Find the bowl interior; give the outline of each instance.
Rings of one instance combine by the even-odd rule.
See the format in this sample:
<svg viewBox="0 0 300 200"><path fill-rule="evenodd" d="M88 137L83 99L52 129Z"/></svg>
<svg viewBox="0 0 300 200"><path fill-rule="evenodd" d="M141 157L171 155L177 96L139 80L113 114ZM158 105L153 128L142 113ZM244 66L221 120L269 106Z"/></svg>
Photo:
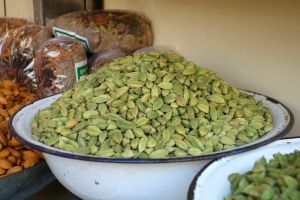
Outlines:
<svg viewBox="0 0 300 200"><path fill-rule="evenodd" d="M285 106L279 102L271 98L259 94L248 92L253 95L256 100L261 100L267 108L271 109L273 117L274 127L271 131L261 138L251 143L232 149L215 152L208 154L198 156L178 158L152 159L123 159L101 158L94 156L90 156L77 154L68 152L49 146L38 141L32 140L31 125L32 118L36 115L38 111L44 109L48 107L62 95L60 94L45 98L37 101L24 107L20 110L13 116L11 120L10 127L15 137L19 138L21 140L27 145L38 150L43 152L60 156L78 159L87 160L91 160L103 162L116 162L137 163L141 163L148 162L146 163L165 162L174 162L185 161L214 159L220 157L239 153L259 147L278 139L288 133L293 126L294 120L292 113Z"/></svg>
<svg viewBox="0 0 300 200"><path fill-rule="evenodd" d="M232 173L244 173L252 169L255 162L259 159L264 156L268 161L274 156L272 155L279 152L282 153L290 153L296 150L300 150L300 138L289 138L280 140L258 149L241 154L223 158L217 160L209 164L200 171L196 176L190 188L189 196L189 200L203 200L207 199L212 200L220 200L229 195L230 193L230 183L228 180L228 176Z"/></svg>

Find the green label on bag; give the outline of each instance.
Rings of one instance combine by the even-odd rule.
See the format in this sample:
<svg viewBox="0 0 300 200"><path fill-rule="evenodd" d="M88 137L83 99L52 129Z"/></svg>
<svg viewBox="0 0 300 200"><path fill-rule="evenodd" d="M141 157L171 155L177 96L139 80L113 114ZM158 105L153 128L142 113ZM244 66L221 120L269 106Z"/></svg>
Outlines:
<svg viewBox="0 0 300 200"><path fill-rule="evenodd" d="M54 27L51 29L53 30L53 34L58 37L59 36L66 36L77 40L82 43L86 50L90 52L91 52L90 46L88 41L87 38L84 37L75 33L75 32L68 31L60 28Z"/></svg>
<svg viewBox="0 0 300 200"><path fill-rule="evenodd" d="M87 74L88 67L87 64L87 60L86 60L76 63L75 64L76 80L77 82L81 79L85 77Z"/></svg>

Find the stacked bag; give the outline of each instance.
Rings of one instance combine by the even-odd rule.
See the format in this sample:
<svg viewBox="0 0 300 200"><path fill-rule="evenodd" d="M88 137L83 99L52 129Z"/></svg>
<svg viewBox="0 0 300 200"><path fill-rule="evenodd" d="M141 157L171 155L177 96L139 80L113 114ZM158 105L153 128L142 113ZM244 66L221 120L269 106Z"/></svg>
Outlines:
<svg viewBox="0 0 300 200"><path fill-rule="evenodd" d="M152 45L153 39L151 24L149 20L144 16L135 12L114 10L93 10L89 11L79 11L66 14L53 19L48 20L46 27L32 24L25 20L18 18L0 18L0 80L14 80L21 85L25 85L32 91L36 91L39 97L47 97L71 89L74 85L78 81L89 73L93 73L98 69L118 57L130 54L139 49Z"/></svg>

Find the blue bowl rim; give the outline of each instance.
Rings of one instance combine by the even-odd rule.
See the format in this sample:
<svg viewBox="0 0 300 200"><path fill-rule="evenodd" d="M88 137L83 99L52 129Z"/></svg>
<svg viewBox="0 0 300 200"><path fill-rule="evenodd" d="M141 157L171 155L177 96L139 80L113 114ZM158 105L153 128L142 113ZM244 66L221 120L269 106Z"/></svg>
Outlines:
<svg viewBox="0 0 300 200"><path fill-rule="evenodd" d="M18 113L27 106L32 104L43 99L49 98L50 97L45 97L32 102L31 103L20 108L18 112L14 113L9 122L9 127L14 137L20 140L24 144L32 148L44 153L66 158L87 161L110 163L144 164L165 163L188 162L193 161L206 160L217 159L223 157L241 153L245 152L261 147L281 138L289 133L293 126L295 121L294 116L290 109L279 101L270 97L255 92L249 91L244 90L244 91L263 96L269 101L275 104L279 104L283 106L287 111L290 116L290 120L288 124L284 130L280 133L264 141L250 145L245 147L241 146L237 149L234 148L225 152L213 152L210 154L206 154L197 156L181 157L166 158L156 159L142 159L134 158L136 159L129 158L131 159L125 158L111 158L99 157L88 155L84 155L76 154L69 152L63 152L59 149L55 150L51 150L29 142L25 140L17 133L12 124L12 122L17 113Z"/></svg>
<svg viewBox="0 0 300 200"><path fill-rule="evenodd" d="M214 159L208 162L194 177L189 187L189 189L187 195L187 200L194 200L195 196L194 195L194 191L196 187L196 184L198 179L207 168L213 163L219 160L221 158L217 158L215 159ZM300 136L293 136L291 137L282 138L279 140L294 139L300 138Z"/></svg>

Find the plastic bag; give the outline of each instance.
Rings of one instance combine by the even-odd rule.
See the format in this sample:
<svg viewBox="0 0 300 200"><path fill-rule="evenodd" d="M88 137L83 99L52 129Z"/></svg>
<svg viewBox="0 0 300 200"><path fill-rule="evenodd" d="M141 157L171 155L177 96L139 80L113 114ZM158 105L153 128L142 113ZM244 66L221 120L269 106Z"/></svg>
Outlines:
<svg viewBox="0 0 300 200"><path fill-rule="evenodd" d="M63 92L72 88L77 81L84 77L87 73L87 59L86 55L85 50L82 44L76 40L70 38L64 37L56 37L58 38L53 38L44 43L37 53L35 60L35 65L34 69L37 86L37 93L39 97L44 97L53 95L59 93Z"/></svg>
<svg viewBox="0 0 300 200"><path fill-rule="evenodd" d="M115 49L119 49L124 52L132 52L140 48L147 46L152 45L153 38L150 21L144 16L134 12L114 10L91 10L89 11L79 11L66 14L50 20L47 23L47 27L57 36L66 36L74 38L80 41L86 48L89 52L98 53Z"/></svg>
<svg viewBox="0 0 300 200"><path fill-rule="evenodd" d="M8 31L0 40L0 81L7 79L12 80L16 80L19 84L24 85L30 84L31 78L28 78L27 74L31 74L33 72L32 65L29 65L33 60L36 50L46 41L52 36L47 29L41 26L35 25L25 25L18 28Z"/></svg>
<svg viewBox="0 0 300 200"><path fill-rule="evenodd" d="M139 52L144 52L159 51L166 51L176 53L178 54L176 48L168 46L149 46L142 48L135 51L134 53Z"/></svg>
<svg viewBox="0 0 300 200"><path fill-rule="evenodd" d="M5 33L12 29L14 29L22 26L29 23L26 19L20 18L14 18L4 17L0 17L0 36Z"/></svg>
<svg viewBox="0 0 300 200"><path fill-rule="evenodd" d="M121 57L126 55L125 53L118 49L116 49L102 53L95 54L91 57L89 58L88 62L89 70L89 74L90 74L96 71L100 68L106 64L111 62L115 59L119 57Z"/></svg>

